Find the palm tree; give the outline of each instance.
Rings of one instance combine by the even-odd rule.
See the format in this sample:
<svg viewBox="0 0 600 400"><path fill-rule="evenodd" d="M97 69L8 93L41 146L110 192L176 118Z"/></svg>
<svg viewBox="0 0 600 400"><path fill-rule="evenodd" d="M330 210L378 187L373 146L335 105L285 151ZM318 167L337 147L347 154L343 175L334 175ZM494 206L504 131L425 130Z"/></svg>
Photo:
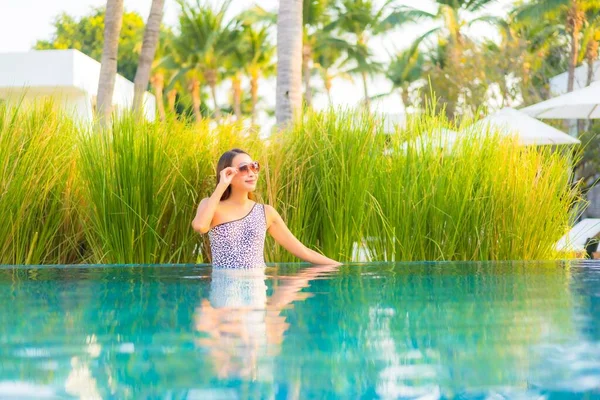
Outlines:
<svg viewBox="0 0 600 400"><path fill-rule="evenodd" d="M156 97L156 104L160 119L165 120L166 116L164 104L164 98L165 76L169 75L170 71L160 64L165 57L165 55L168 50L168 44L173 36L171 30L160 30L158 45L155 52L154 59L151 65L151 69L150 84Z"/></svg>
<svg viewBox="0 0 600 400"><path fill-rule="evenodd" d="M443 36L448 45L450 61L458 65L461 53L461 49L467 39L462 30L466 26L470 26L476 23L485 22L497 25L505 23L500 18L489 16L482 16L466 21L464 14L471 14L480 12L488 5L495 2L497 0L456 0L452 1L444 0L434 0L437 7L437 11L432 13L416 8L408 6L401 6L393 16L393 22L399 25L422 22L430 22L434 24L433 28L415 40L412 46L417 47L425 40L435 36Z"/></svg>
<svg viewBox="0 0 600 400"><path fill-rule="evenodd" d="M334 49L346 46L346 41L335 38L329 30L323 29L330 21L331 16L330 11L333 4L333 0L303 0L303 48L302 71L304 86L304 97L305 103L308 107L312 106L312 87L310 81L315 60L317 54L321 54L328 50L332 50L336 54L340 54Z"/></svg>
<svg viewBox="0 0 600 400"><path fill-rule="evenodd" d="M97 109L100 123L105 124L109 121L112 111L112 100L117 70L118 40L122 25L123 7L123 0L107 0L107 6L105 16L104 41L97 95Z"/></svg>
<svg viewBox="0 0 600 400"><path fill-rule="evenodd" d="M332 104L331 90L333 79L338 78L351 79L349 74L341 70L339 66L343 53L342 48L338 47L327 47L329 48L318 46L314 54L314 60L316 69L318 70L328 97L329 104Z"/></svg>
<svg viewBox="0 0 600 400"><path fill-rule="evenodd" d="M359 75L362 79L365 105L369 107L370 100L368 92L368 77L382 71L382 64L374 60L374 56L369 45L369 38L385 32L398 23L398 9L390 7L394 0L386 0L381 7L376 7L373 0L342 0L334 6L336 18L325 27L325 31L336 31L344 41L347 37L346 52L347 56L345 62L341 65L353 64L347 73Z"/></svg>
<svg viewBox="0 0 600 400"><path fill-rule="evenodd" d="M594 79L594 64L598 57L598 52L600 41L600 15L596 14L588 17L586 26L584 28L583 33L582 46L585 50L581 53L581 61L585 60L587 67L587 73L586 86L590 86ZM584 127L585 131L589 131L591 124L591 120L588 119L585 123Z"/></svg>
<svg viewBox="0 0 600 400"><path fill-rule="evenodd" d="M586 49L582 54L582 59L586 60L587 68L587 73L586 86L589 86L592 82L594 78L594 63L598 58L598 53L600 42L600 15L596 15L595 18L589 18L583 32L582 48Z"/></svg>
<svg viewBox="0 0 600 400"><path fill-rule="evenodd" d="M302 80L304 84L304 99L305 103L309 108L312 104L312 96L313 88L310 81L313 71L313 67L317 66L317 58L328 51L337 56L336 61L342 54L337 50L347 48L347 43L333 36L331 31L323 29L330 21L330 10L334 0L303 0L303 20L302 24L303 28L302 65ZM269 12L258 6L256 6L241 14L240 17L246 24L252 24L258 22L273 24L277 22L277 14Z"/></svg>
<svg viewBox="0 0 600 400"><path fill-rule="evenodd" d="M197 122L200 122L202 118L200 107L201 107L201 96L200 83L202 79L202 75L192 62L187 61L191 58L189 52L192 45L185 44L181 37L172 37L166 40L164 51L165 56L159 59L155 68L156 73L163 75L167 73L171 75L165 88L164 84L158 88L167 90L168 109L172 112L176 111L174 108L178 90L186 90L190 93L192 102L192 112ZM160 83L160 79L156 82Z"/></svg>
<svg viewBox="0 0 600 400"><path fill-rule="evenodd" d="M565 21L565 28L570 40L570 53L568 63L568 73L567 92L573 91L574 87L575 70L579 56L579 51L581 40L581 32L586 20L586 12L591 13L596 13L600 12L600 3L596 0L535 0L520 7L515 10L515 18L518 20L533 21L543 19L554 16L558 16Z"/></svg>
<svg viewBox="0 0 600 400"><path fill-rule="evenodd" d="M423 79L423 71L425 59L422 53L416 48L410 48L395 55L392 59L386 73L387 78L392 84L392 89L388 92L373 97L379 97L388 96L393 94L399 92L401 100L405 109L410 106L409 87L414 83Z"/></svg>
<svg viewBox="0 0 600 400"><path fill-rule="evenodd" d="M232 104L235 116L237 121L240 121L242 118L242 109L241 105L242 101L242 70L241 66L236 65L231 70L232 95Z"/></svg>
<svg viewBox="0 0 600 400"><path fill-rule="evenodd" d="M235 41L238 45L232 49L225 61L225 66L223 74L223 78L229 78L231 82L232 98L232 107L237 120L239 121L243 118L242 111L242 80L244 68L247 61L244 47L241 43L243 36L243 30L242 26L236 26L231 32L231 40Z"/></svg>
<svg viewBox="0 0 600 400"><path fill-rule="evenodd" d="M159 118L161 121L165 120L166 116L164 105L163 93L164 91L164 75L162 72L154 73L150 79L150 83L152 87L155 94L156 100L157 109L159 114Z"/></svg>
<svg viewBox="0 0 600 400"><path fill-rule="evenodd" d="M352 48L346 41L334 36L331 31L320 29L311 34L305 36L303 48L303 79L305 87L305 103L309 108L312 104L312 87L310 79L312 75L313 69L315 67L327 65L328 69L338 64L343 55L348 53ZM338 76L348 76L344 72ZM328 82L330 87L332 82ZM333 75L328 76L333 77Z"/></svg>
<svg viewBox="0 0 600 400"><path fill-rule="evenodd" d="M301 83L302 79L301 73L302 65L302 37L303 31L302 26L303 16L302 0L280 0L277 21L277 70L276 93L276 122L279 127L287 124L300 109L302 105Z"/></svg>
<svg viewBox="0 0 600 400"><path fill-rule="evenodd" d="M489 82L497 83L499 89L501 102L500 108L508 106L520 95L525 103L529 103L530 77L539 70L539 66L532 70L532 54L537 52L536 57L540 55L538 46L534 45L535 39L533 33L538 29L530 25L524 26L516 22L509 16L505 23L500 26L499 33L502 39L498 41L487 38L480 44L485 62L483 64L486 77ZM544 57L539 57L543 63ZM544 41L547 45L550 41Z"/></svg>
<svg viewBox="0 0 600 400"><path fill-rule="evenodd" d="M243 76L247 75L250 81L251 101L250 110L253 124L256 118L256 107L258 100L258 84L261 77L269 76L275 74L275 65L274 61L275 47L270 43L269 34L269 26L256 26L245 19L244 13L237 17L240 24L240 29L236 30L236 37L231 40L235 40L240 44L230 53L225 74L230 78L232 85L232 96L233 102L232 107L238 121L242 118L242 89L241 85Z"/></svg>
<svg viewBox="0 0 600 400"><path fill-rule="evenodd" d="M137 112L142 104L144 94L147 88L155 55L159 40L160 31L160 27L163 15L164 3L165 0L152 0L152 5L144 33L141 52L137 69L134 81L134 87L133 110ZM161 117L164 119L164 108ZM160 100L162 103L162 95Z"/></svg>
<svg viewBox="0 0 600 400"><path fill-rule="evenodd" d="M188 83L187 89L191 93L192 101L192 108L194 116L197 122L201 121L202 117L200 108L201 106L201 102L200 79L196 71L192 70L193 71L188 71L186 79Z"/></svg>
<svg viewBox="0 0 600 400"><path fill-rule="evenodd" d="M275 48L269 40L269 36L268 27L263 27L256 29L249 25L244 25L243 45L246 62L245 63L244 69L250 80L251 102L251 109L252 123L254 124L256 120L256 107L258 100L259 78L269 76L275 74L275 66L274 62Z"/></svg>
<svg viewBox="0 0 600 400"><path fill-rule="evenodd" d="M155 69L157 71L164 71L169 73L170 77L166 86L168 107L170 112L175 112L175 103L177 98L177 94L186 91L190 94L192 110L196 122L200 122L202 119L201 107L202 103L201 83L203 82L203 76L197 68L190 67L185 61L180 58L183 55L188 54L179 47L179 43L173 40L167 42L165 52L166 56L159 60Z"/></svg>
<svg viewBox="0 0 600 400"><path fill-rule="evenodd" d="M219 119L221 114L216 95L216 88L219 78L230 52L237 44L232 38L233 33L232 24L235 21L225 22L225 17L230 1L224 2L220 8L215 10L197 3L195 8L180 0L180 4L182 9L179 20L180 26L180 32L171 43L171 53L165 63L172 66L177 65L177 72L173 80L175 81L195 69L210 88L214 105L214 116ZM199 118L199 88L200 80L198 76L193 75L190 86L194 103L194 114Z"/></svg>
<svg viewBox="0 0 600 400"><path fill-rule="evenodd" d="M175 112L175 105L177 98L177 89L173 88L171 88L167 93L167 100L168 108L170 112Z"/></svg>
<svg viewBox="0 0 600 400"><path fill-rule="evenodd" d="M491 61L490 65L496 66L503 65L507 74L511 74L519 78L520 93L525 105L536 103L549 97L549 91L548 78L563 72L567 64L563 52L567 44L564 25L555 19L523 20L516 20L513 12L508 18L505 26L501 26L500 33L503 39L497 51L485 52Z"/></svg>
<svg viewBox="0 0 600 400"><path fill-rule="evenodd" d="M366 108L370 109L370 99L368 89L368 77L371 77L383 71L383 64L374 60L374 54L370 49L367 41L360 37L355 45L355 46L347 51L347 58L342 65L343 66L350 62L354 62L355 65L351 68L346 70L347 73L351 75L359 75L363 85L364 103Z"/></svg>

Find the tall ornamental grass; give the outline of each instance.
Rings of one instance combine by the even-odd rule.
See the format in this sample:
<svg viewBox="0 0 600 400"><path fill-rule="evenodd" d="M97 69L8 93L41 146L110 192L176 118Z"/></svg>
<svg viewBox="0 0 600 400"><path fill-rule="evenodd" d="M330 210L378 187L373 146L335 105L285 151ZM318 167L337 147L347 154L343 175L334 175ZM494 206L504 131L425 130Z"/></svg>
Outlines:
<svg viewBox="0 0 600 400"><path fill-rule="evenodd" d="M434 116L426 115L412 120L403 134L391 136L387 156L382 157L374 195L380 208L379 218L373 218L368 238L371 258L379 260L517 260L551 259L564 256L556 253L554 245L571 226L578 210L578 190L570 186L570 167L568 150L545 147L523 147L513 138L502 137L493 131L487 131L485 140L480 139L481 131L464 130ZM443 129L458 129L463 133L450 150L442 139ZM411 137L418 132L425 132L431 139L402 141L402 137Z"/></svg>
<svg viewBox="0 0 600 400"><path fill-rule="evenodd" d="M278 191L270 196L301 240L312 244L329 256L345 260L356 260L361 249L363 259L393 261L428 260L460 260L553 259L566 256L555 252L554 245L571 226L577 213L580 200L577 188L570 185L570 150L545 147L523 147L513 138L500 136L494 131L485 132L483 140L480 131L463 129L440 116L428 114L412 118L406 127L391 135L384 134L381 123L369 115L330 110L322 113L309 113L289 129L278 133L270 150L270 186ZM463 131L452 147L442 139L446 129ZM277 253L277 260L290 259L289 255Z"/></svg>
<svg viewBox="0 0 600 400"><path fill-rule="evenodd" d="M377 214L373 197L374 184L380 173L378 165L383 153L384 138L379 132L379 124L366 113L357 113L353 110L337 111L332 109L323 113L309 113L290 128L280 132L270 139L268 177L269 199L275 205L290 228L302 242L311 244L331 257L350 261L355 243L365 236L368 221ZM291 260L289 253L278 251L276 247L273 254L277 260Z"/></svg>
<svg viewBox="0 0 600 400"><path fill-rule="evenodd" d="M7 264L75 263L80 261L81 255L78 248L82 239L80 222L77 216L77 187L75 183L76 127L69 118L55 111L51 103L41 104L26 112L18 107L10 108L0 103L0 263Z"/></svg>
<svg viewBox="0 0 600 400"><path fill-rule="evenodd" d="M438 146L441 130L461 128L431 113L410 120L406 127L391 135L384 133L381 121L365 113L345 109L306 113L287 129L272 134L267 140L260 139L255 131L234 123L187 123L170 118L163 122L148 122L126 115L115 120L104 132L75 123L48 104L27 108L0 108L0 217L0 263L180 263L211 262L207 237L193 231L190 224L200 199L211 194L215 186L215 166L219 155L235 146L245 150L262 163L257 200L273 205L282 215L292 232L305 244L343 262L357 260L360 255L370 260L453 260L554 259L566 256L556 253L553 246L572 224L580 205L577 188L570 185L570 157L565 150L542 147L520 147L517 143L489 132L485 140L476 139L477 133L466 131L452 148ZM270 240L265 254L268 261L294 261L291 255ZM424 132L432 140L414 140Z"/></svg>
<svg viewBox="0 0 600 400"><path fill-rule="evenodd" d="M221 152L233 146L253 148L251 139L241 135L235 125L226 125L211 129L209 122L188 125L172 120L166 123L141 121L129 115L114 122L111 129L101 133L89 133L82 136L80 152L81 156L78 168L85 206L82 210L82 218L91 261L103 263L175 263L208 261L207 242L191 229L191 221L201 198L210 195L215 184L214 164Z"/></svg>

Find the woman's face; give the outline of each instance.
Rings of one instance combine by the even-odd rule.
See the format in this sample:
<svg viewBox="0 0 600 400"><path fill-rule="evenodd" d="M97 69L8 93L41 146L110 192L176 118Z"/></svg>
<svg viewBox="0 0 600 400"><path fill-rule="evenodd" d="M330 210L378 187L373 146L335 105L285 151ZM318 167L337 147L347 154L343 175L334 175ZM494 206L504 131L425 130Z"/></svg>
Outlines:
<svg viewBox="0 0 600 400"><path fill-rule="evenodd" d="M232 178L231 186L236 189L250 192L255 191L258 177L258 173L253 171L249 168L247 168L243 171L239 171L240 167L250 164L254 161L249 155L245 154L237 154L232 161L232 167L237 168L239 172Z"/></svg>

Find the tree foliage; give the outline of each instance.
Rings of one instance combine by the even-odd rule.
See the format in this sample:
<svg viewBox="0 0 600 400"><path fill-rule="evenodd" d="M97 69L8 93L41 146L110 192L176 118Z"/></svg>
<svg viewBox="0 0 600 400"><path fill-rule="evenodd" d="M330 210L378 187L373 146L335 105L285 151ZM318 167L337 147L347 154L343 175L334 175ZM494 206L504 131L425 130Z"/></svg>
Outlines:
<svg viewBox="0 0 600 400"><path fill-rule="evenodd" d="M73 17L65 12L56 17L53 24L54 28L53 37L49 40L38 40L33 48L38 50L57 49L76 49L100 62L104 41L103 37L105 8L95 8L88 14L80 18ZM134 81L139 56L141 49L144 27L143 17L134 12L124 12L122 28L120 34L118 58L118 73L122 75L129 80Z"/></svg>

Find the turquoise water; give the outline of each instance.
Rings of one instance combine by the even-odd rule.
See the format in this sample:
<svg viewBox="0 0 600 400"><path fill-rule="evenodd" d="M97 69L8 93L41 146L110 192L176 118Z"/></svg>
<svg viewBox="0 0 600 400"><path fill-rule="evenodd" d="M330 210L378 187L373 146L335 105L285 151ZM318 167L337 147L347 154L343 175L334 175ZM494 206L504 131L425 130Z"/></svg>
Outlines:
<svg viewBox="0 0 600 400"><path fill-rule="evenodd" d="M216 273L206 266L110 266L0 267L0 398L207 399L268 398L283 399L342 398L395 398L524 399L600 398L600 264L591 262L507 263L452 263L356 264L339 268L281 265L268 268L264 274L245 275Z"/></svg>

